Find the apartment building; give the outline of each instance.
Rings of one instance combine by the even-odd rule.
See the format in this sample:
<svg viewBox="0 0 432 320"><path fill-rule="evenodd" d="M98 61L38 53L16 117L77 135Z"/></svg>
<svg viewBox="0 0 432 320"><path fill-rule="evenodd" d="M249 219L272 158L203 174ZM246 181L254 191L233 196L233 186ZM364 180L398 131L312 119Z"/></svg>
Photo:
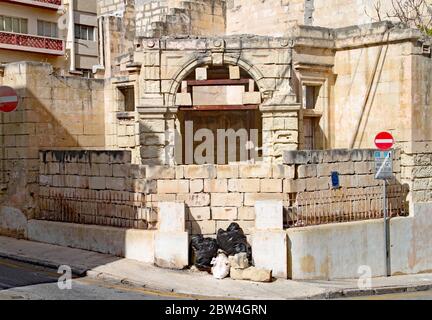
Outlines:
<svg viewBox="0 0 432 320"><path fill-rule="evenodd" d="M96 1L72 0L0 0L0 65L16 61L34 61L51 63L59 74L93 77L93 67L98 64L98 40L96 6Z"/></svg>

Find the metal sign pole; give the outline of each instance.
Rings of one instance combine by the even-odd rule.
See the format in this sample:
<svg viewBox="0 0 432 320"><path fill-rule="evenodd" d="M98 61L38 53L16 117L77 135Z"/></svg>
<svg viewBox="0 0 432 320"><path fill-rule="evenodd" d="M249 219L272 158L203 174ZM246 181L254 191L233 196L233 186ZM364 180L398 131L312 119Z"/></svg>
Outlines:
<svg viewBox="0 0 432 320"><path fill-rule="evenodd" d="M383 179L383 200L384 226L385 256L386 274L387 276L391 276L390 251L390 234L388 216L387 207L386 186L386 181L387 180Z"/></svg>

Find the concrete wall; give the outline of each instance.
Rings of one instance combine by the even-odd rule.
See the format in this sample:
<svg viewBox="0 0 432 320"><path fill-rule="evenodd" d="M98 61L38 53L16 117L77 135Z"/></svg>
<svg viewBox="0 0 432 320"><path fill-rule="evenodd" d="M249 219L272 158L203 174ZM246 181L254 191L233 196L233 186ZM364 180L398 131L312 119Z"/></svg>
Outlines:
<svg viewBox="0 0 432 320"><path fill-rule="evenodd" d="M100 226L88 226L77 224L33 220L28 221L28 240L81 249L103 253L136 260L147 263L154 263L154 231L126 229Z"/></svg>
<svg viewBox="0 0 432 320"><path fill-rule="evenodd" d="M360 277L359 267L364 266L370 267L373 277L385 276L385 249L383 220L375 220L293 229L287 231L289 242L289 277L293 279L316 279L327 280L349 278L356 278ZM432 207L430 203L417 203L413 205L414 211L412 216L404 218L397 218L391 219L390 226L391 250L391 274L394 275L430 272L432 266L430 233L432 228L430 216L432 212Z"/></svg>

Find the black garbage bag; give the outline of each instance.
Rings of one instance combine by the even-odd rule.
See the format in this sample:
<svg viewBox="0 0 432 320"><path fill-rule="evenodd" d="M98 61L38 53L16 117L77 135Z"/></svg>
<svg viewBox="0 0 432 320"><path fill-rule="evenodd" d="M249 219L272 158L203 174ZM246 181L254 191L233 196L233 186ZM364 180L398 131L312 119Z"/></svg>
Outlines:
<svg viewBox="0 0 432 320"><path fill-rule="evenodd" d="M251 246L247 243L247 239L241 227L236 223L231 223L226 231L219 229L217 235L217 243L220 249L226 252L228 256L235 255L243 252L247 253L248 259L250 261L252 261L252 253Z"/></svg>
<svg viewBox="0 0 432 320"><path fill-rule="evenodd" d="M206 270L211 268L211 262L213 258L217 256L217 253L219 248L216 239L209 238L205 238L201 235L197 235L192 237L191 241L191 245L194 252L194 264L198 269L202 269Z"/></svg>

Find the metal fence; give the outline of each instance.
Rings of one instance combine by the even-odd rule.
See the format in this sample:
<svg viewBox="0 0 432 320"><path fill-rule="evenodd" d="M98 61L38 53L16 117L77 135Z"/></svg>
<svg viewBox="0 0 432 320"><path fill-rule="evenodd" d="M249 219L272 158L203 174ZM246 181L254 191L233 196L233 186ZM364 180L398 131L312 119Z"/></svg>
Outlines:
<svg viewBox="0 0 432 320"><path fill-rule="evenodd" d="M384 216L383 206L384 200L382 187L369 187L365 188L339 189L327 191L298 193L296 197L293 205L288 211L287 218L287 222L290 227L300 227L333 223L347 222L383 218ZM407 199L408 187L400 185L392 185L387 187L387 208L389 217L404 216L409 216Z"/></svg>
<svg viewBox="0 0 432 320"><path fill-rule="evenodd" d="M145 195L139 193L125 192L89 191L85 193L77 192L73 191L60 193L50 189L46 194L39 195L39 210L35 219L61 222L65 222L81 224L90 224L126 228L145 229L149 229L149 208L145 208Z"/></svg>

